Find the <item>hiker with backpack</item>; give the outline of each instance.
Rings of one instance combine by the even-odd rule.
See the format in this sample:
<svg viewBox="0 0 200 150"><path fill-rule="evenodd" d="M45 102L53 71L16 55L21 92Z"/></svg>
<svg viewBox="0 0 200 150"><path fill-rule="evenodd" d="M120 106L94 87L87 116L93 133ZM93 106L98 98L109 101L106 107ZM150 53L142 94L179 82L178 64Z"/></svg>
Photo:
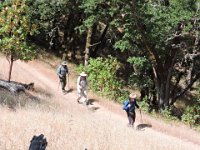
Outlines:
<svg viewBox="0 0 200 150"><path fill-rule="evenodd" d="M85 98L84 102L86 105L88 101L86 87L87 89L87 78L86 80L87 74L85 72L81 72L83 73L80 73L79 77L77 79L77 91L78 95L77 102L80 103L80 100L83 96Z"/></svg>
<svg viewBox="0 0 200 150"><path fill-rule="evenodd" d="M62 92L65 93L66 92L65 88L68 80L68 71L67 62L65 61L64 60L60 66L59 66L57 70L57 74L59 77L60 82L59 85L61 83ZM67 89L68 91L68 86Z"/></svg>
<svg viewBox="0 0 200 150"><path fill-rule="evenodd" d="M136 96L137 98L136 94L132 93L129 95L129 98L123 102L123 110L125 110L127 114L128 122L129 120L128 127L132 127L134 128L135 119L136 117L135 108L136 106L139 110L139 106L136 101Z"/></svg>

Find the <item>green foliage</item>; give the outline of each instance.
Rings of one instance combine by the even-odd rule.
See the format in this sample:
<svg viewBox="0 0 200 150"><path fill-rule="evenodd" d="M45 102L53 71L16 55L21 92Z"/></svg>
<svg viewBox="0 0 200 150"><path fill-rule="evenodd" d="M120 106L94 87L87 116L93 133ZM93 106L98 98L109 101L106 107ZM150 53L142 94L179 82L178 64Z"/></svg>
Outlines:
<svg viewBox="0 0 200 150"><path fill-rule="evenodd" d="M168 107L165 108L161 110L161 114L164 118L169 119L170 119L171 115L171 109Z"/></svg>
<svg viewBox="0 0 200 150"><path fill-rule="evenodd" d="M120 40L115 43L115 48L117 48L121 50L122 51L124 51L132 48L132 47L128 41L126 40Z"/></svg>
<svg viewBox="0 0 200 150"><path fill-rule="evenodd" d="M11 3L7 2L6 1L0 11L0 17L1 15L0 22L0 34L2 37L0 41L0 47L2 52L8 56L11 55L15 59L13 60L19 59L27 61L28 60L32 59L35 55L36 54L34 50L28 42L28 36L33 35L37 28L36 24L32 24L29 14L29 7L26 2L26 0L18 1L20 0L12 0Z"/></svg>
<svg viewBox="0 0 200 150"><path fill-rule="evenodd" d="M173 116L172 115L171 111L172 111L170 107L165 107L165 108L160 111L162 112L160 112L163 117L168 120L176 120L177 118Z"/></svg>
<svg viewBox="0 0 200 150"><path fill-rule="evenodd" d="M143 98L141 102L139 104L141 109L146 112L149 112L149 107L148 98L146 97L144 98Z"/></svg>
<svg viewBox="0 0 200 150"><path fill-rule="evenodd" d="M132 88L138 88L140 89L145 88L147 87L151 89L152 85L153 85L153 81L152 81L151 77L148 72L150 72L147 70L150 70L151 66L151 65L147 59L145 58L147 57L129 57L129 59L127 61L133 65L134 70L133 74L130 75L129 80L129 87Z"/></svg>
<svg viewBox="0 0 200 150"><path fill-rule="evenodd" d="M186 108L184 113L181 118L182 118L182 121L189 124L191 126L195 124L198 118L200 118L200 115L196 113L196 108L194 107L187 106L187 108Z"/></svg>
<svg viewBox="0 0 200 150"><path fill-rule="evenodd" d="M61 17L65 17L65 14L69 13L71 8L72 9L76 6L71 6L71 3L67 0L57 0L59 1L53 0L29 0L32 2L32 6L30 7L31 11L30 13L33 20L37 22L39 25L41 31L45 31L49 32L49 30L55 27L55 24L60 24Z"/></svg>
<svg viewBox="0 0 200 150"><path fill-rule="evenodd" d="M181 118L183 122L187 123L191 126L197 124L199 125L200 123L200 87L197 92L198 92L198 95L196 99L193 100L195 101L193 106L187 106L184 112L184 113Z"/></svg>
<svg viewBox="0 0 200 150"><path fill-rule="evenodd" d="M77 28L81 34L85 32L86 30L87 32L87 29L91 27L96 23L102 19L100 18L104 16L103 15L105 11L106 10L101 9L100 5L103 4L104 0L83 0L80 6L78 7L82 9L85 15L85 17L83 23L83 24L78 27Z"/></svg>
<svg viewBox="0 0 200 150"><path fill-rule="evenodd" d="M75 49L74 43L78 44L79 43L83 44L82 43L84 40L80 35L76 27L81 25L82 23L84 14L83 13L83 9L82 11L79 7L82 1L82 0L77 1L73 0L30 0L32 4L30 8L31 14L30 12L31 19L38 24L38 32L34 37L41 46L49 47L50 49L54 50L54 52L58 53L58 51L62 53L67 49L71 51Z"/></svg>
<svg viewBox="0 0 200 150"><path fill-rule="evenodd" d="M81 65L78 70L79 73L82 70L86 71L88 73L88 77L90 88L94 91L95 91L101 95L106 96L112 99L116 100L120 100L125 99L128 95L128 93L124 90L123 89L124 84L116 75L117 71L120 67L120 65L116 58L109 56L108 58L104 58L100 57L95 59L90 59L89 61L89 65L85 67L84 67Z"/></svg>

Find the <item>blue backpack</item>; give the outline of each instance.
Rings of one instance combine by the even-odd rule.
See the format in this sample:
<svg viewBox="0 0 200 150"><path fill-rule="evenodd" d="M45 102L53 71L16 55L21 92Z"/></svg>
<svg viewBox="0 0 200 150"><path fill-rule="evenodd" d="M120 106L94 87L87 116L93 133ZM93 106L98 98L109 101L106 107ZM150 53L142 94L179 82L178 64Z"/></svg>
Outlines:
<svg viewBox="0 0 200 150"><path fill-rule="evenodd" d="M128 104L129 106L129 100L127 100L123 102L123 110L128 111L129 109Z"/></svg>

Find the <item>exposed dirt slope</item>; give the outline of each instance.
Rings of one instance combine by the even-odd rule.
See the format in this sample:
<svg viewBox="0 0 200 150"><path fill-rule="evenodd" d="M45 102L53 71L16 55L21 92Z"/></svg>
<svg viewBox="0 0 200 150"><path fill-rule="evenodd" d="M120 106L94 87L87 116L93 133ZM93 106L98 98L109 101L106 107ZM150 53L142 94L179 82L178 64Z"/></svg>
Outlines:
<svg viewBox="0 0 200 150"><path fill-rule="evenodd" d="M89 97L94 100L93 105L87 106L77 104L76 99L75 80L76 76L70 77L70 87L75 90L64 96L58 88L58 80L55 72L55 68L53 69L48 65L39 61L34 61L27 63L19 61L14 63L13 74L13 79L22 82L34 82L36 87L36 92L32 92L43 100L36 105L27 105L26 107L20 108L20 107L15 111L10 110L5 107L0 107L0 149L5 149L14 150L18 149L23 150L28 149L29 141L33 135L42 133L47 137L48 145L48 150L82 150L86 148L89 150L127 150L131 149L148 150L178 150L176 149L187 150L191 149L195 150L200 149L200 136L195 132L183 126L167 125L162 122L147 116L143 114L143 124L152 125L152 128L147 128L143 131L137 131L130 128L126 127L127 122L126 115L122 110L120 105L110 102L105 102L92 95ZM8 71L7 67L8 63L5 58L0 57L0 78L5 78ZM137 120L136 125L140 124L141 122L139 113L137 113Z"/></svg>

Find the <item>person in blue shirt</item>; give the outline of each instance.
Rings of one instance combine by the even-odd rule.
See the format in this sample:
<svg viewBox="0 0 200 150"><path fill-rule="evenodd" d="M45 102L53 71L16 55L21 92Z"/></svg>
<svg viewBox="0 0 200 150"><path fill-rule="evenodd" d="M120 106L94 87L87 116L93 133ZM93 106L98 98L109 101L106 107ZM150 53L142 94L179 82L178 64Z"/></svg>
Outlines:
<svg viewBox="0 0 200 150"><path fill-rule="evenodd" d="M126 111L129 123L128 124L129 127L133 127L134 128L135 119L136 117L135 108L136 106L139 110L139 106L136 101L136 96L137 98L136 94L132 93L129 95L129 97L127 101L126 99L123 103L123 110L124 110Z"/></svg>

